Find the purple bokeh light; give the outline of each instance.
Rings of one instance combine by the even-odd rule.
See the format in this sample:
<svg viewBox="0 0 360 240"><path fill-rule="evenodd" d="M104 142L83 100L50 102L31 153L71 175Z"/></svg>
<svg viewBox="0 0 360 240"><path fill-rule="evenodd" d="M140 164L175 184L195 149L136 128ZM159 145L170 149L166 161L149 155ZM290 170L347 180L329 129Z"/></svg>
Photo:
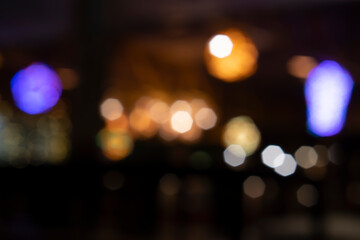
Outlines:
<svg viewBox="0 0 360 240"><path fill-rule="evenodd" d="M61 82L58 76L55 71L45 64L41 63L34 63L22 70L21 70L12 78L11 83L11 89L14 101L17 107L24 112L32 115L37 114L43 113L48 111L57 104L62 92L62 87Z"/></svg>
<svg viewBox="0 0 360 240"><path fill-rule="evenodd" d="M325 137L332 136L339 133L342 129L344 125L346 117L347 109L351 96L354 83L352 78L348 72L336 62L327 60L322 62L310 72L305 84L305 95L307 106L307 122L308 130L316 136Z"/></svg>

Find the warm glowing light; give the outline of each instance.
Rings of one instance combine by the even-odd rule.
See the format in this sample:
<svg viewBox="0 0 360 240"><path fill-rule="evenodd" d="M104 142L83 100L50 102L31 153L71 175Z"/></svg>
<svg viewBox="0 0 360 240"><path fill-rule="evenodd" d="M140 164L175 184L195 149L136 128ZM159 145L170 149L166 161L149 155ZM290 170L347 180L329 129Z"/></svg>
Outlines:
<svg viewBox="0 0 360 240"><path fill-rule="evenodd" d="M31 114L38 114L46 112L56 105L61 95L62 91L61 81L55 71L45 64L41 63L35 63L20 71L12 78L11 83L11 89L12 93L15 103L19 109L26 113Z"/></svg>
<svg viewBox="0 0 360 240"><path fill-rule="evenodd" d="M107 171L103 177L103 183L104 187L112 191L114 191L118 190L123 187L125 179L123 175L120 172L116 171Z"/></svg>
<svg viewBox="0 0 360 240"><path fill-rule="evenodd" d="M308 76L305 86L305 94L307 105L307 124L309 131L315 135L322 137L332 136L339 133L342 129L346 120L347 107L349 103L354 83L349 73L337 63L333 61L322 61Z"/></svg>
<svg viewBox="0 0 360 240"><path fill-rule="evenodd" d="M245 116L242 116L231 119L226 125L223 134L223 141L225 146L228 146L232 144L236 144L241 146L244 150L247 156L253 154L259 145L261 138L259 130L251 119L251 118Z"/></svg>
<svg viewBox="0 0 360 240"><path fill-rule="evenodd" d="M186 101L182 100L178 100L176 101L175 101L172 105L170 109L171 114L173 114L179 111L184 111L189 113L190 115L192 112L192 108L190 104Z"/></svg>
<svg viewBox="0 0 360 240"><path fill-rule="evenodd" d="M185 142L186 143L192 143L196 142L200 140L202 136L202 130L195 125L193 124L190 130L180 135L179 139Z"/></svg>
<svg viewBox="0 0 360 240"><path fill-rule="evenodd" d="M276 167L275 168L275 172L284 177L291 175L296 171L297 164L295 160L292 155L288 154L284 154L283 159L284 157L283 162L280 166Z"/></svg>
<svg viewBox="0 0 360 240"><path fill-rule="evenodd" d="M314 148L307 146L301 146L295 153L295 158L299 166L305 169L311 168L311 167L315 166L318 160L318 155L315 150Z"/></svg>
<svg viewBox="0 0 360 240"><path fill-rule="evenodd" d="M164 124L162 124L159 128L159 134L160 138L161 138L166 141L172 141L176 139L179 135L180 134L176 131L174 131L171 125L171 122L169 121Z"/></svg>
<svg viewBox="0 0 360 240"><path fill-rule="evenodd" d="M173 196L177 194L179 192L181 185L181 183L178 177L174 174L165 174L160 180L159 185L160 191L164 194L169 196Z"/></svg>
<svg viewBox="0 0 360 240"><path fill-rule="evenodd" d="M205 51L205 60L209 73L215 77L223 80L227 82L232 82L244 79L252 75L256 71L257 65L257 59L258 53L256 48L252 41L241 32L235 29L231 29L220 34L210 40Z"/></svg>
<svg viewBox="0 0 360 240"><path fill-rule="evenodd" d="M169 113L170 109L168 105L164 102L160 101L157 101L151 106L150 111L150 115L152 120L160 124L162 124L166 123L169 119Z"/></svg>
<svg viewBox="0 0 360 240"><path fill-rule="evenodd" d="M155 135L157 130L157 124L153 121L152 120L150 114L147 110L140 108L136 108L130 113L129 120L129 124L132 130L136 133L141 135L145 137L151 137Z"/></svg>
<svg viewBox="0 0 360 240"><path fill-rule="evenodd" d="M236 167L242 165L245 161L246 157L246 153L243 148L240 145L232 144L226 148L223 154L225 163L233 167Z"/></svg>
<svg viewBox="0 0 360 240"><path fill-rule="evenodd" d="M261 154L262 160L263 163L267 166L271 168L275 168L278 167L283 164L285 156L283 151L281 148L281 147L274 145L270 145L266 147Z"/></svg>
<svg viewBox="0 0 360 240"><path fill-rule="evenodd" d="M288 68L288 72L292 75L298 78L305 79L306 79L308 75L311 71L313 69L317 66L318 63L317 62L314 58L307 56L293 56L288 62L287 66Z"/></svg>
<svg viewBox="0 0 360 240"><path fill-rule="evenodd" d="M209 49L210 53L216 57L221 58L222 58L226 57L230 55L233 48L233 44L231 40L228 36L221 34L214 36L209 42Z"/></svg>
<svg viewBox="0 0 360 240"><path fill-rule="evenodd" d="M317 204L318 198L318 192L316 188L312 185L308 184L304 184L298 189L297 194L297 199L300 204L306 207L311 207Z"/></svg>
<svg viewBox="0 0 360 240"><path fill-rule="evenodd" d="M116 120L110 121L111 120L106 121L106 128L110 130L118 130L127 131L129 127L128 118L125 114L122 114L120 118L114 119Z"/></svg>
<svg viewBox="0 0 360 240"><path fill-rule="evenodd" d="M248 196L252 198L258 198L262 196L264 196L263 195L265 191L265 184L263 180L260 177L256 176L250 176L244 181L243 186L244 193Z"/></svg>
<svg viewBox="0 0 360 240"><path fill-rule="evenodd" d="M202 129L207 130L208 130L214 127L217 121L217 116L215 112L210 108L202 108L196 113L195 117L195 121L196 125Z"/></svg>
<svg viewBox="0 0 360 240"><path fill-rule="evenodd" d="M123 113L123 107L121 103L118 99L111 98L107 98L100 106L100 111L102 116L108 120L113 121L121 117Z"/></svg>
<svg viewBox="0 0 360 240"><path fill-rule="evenodd" d="M115 161L120 160L124 158L130 154L133 148L133 141L131 137L125 132L121 131L112 131L105 129L104 129L99 132L98 137L98 142L103 151L103 154L108 158Z"/></svg>
<svg viewBox="0 0 360 240"><path fill-rule="evenodd" d="M174 113L171 118L171 126L173 129L174 130L180 133L184 133L188 131L192 128L193 122L193 120L191 116L188 112L184 111L178 111Z"/></svg>

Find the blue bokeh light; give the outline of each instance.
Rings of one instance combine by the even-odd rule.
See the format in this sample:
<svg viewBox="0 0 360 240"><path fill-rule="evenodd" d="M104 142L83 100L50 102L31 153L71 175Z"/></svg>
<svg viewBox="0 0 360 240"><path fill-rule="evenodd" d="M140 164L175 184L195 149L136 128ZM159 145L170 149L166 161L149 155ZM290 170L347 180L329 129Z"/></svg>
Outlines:
<svg viewBox="0 0 360 240"><path fill-rule="evenodd" d="M307 122L308 130L316 136L325 137L336 135L341 131L344 125L346 117L347 109L351 96L354 83L352 78L348 72L336 62L327 60L322 62L310 72L305 84L305 95L307 106Z"/></svg>
<svg viewBox="0 0 360 240"><path fill-rule="evenodd" d="M11 80L11 89L14 101L18 108L24 112L32 115L37 114L43 113L48 111L57 104L62 92L62 87L61 82L58 76L55 71L45 64L41 63L33 63L33 64L24 69L20 70Z"/></svg>

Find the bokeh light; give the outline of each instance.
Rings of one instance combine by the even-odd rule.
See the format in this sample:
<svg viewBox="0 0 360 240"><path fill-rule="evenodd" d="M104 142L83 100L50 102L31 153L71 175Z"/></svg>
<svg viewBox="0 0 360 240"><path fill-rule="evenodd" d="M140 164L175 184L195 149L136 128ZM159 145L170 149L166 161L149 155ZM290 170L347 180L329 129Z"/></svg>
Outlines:
<svg viewBox="0 0 360 240"><path fill-rule="evenodd" d="M217 120L217 116L215 112L210 108L202 108L196 113L195 118L195 122L197 126L204 130L208 130L212 128L216 125Z"/></svg>
<svg viewBox="0 0 360 240"><path fill-rule="evenodd" d="M232 167L237 167L241 165L245 162L246 157L246 153L242 147L242 146L234 144L230 144L225 150L223 154L224 159L225 163L226 163Z"/></svg>
<svg viewBox="0 0 360 240"><path fill-rule="evenodd" d="M192 113L192 109L191 105L186 101L184 100L178 100L174 102L171 106L170 110L171 114L173 114L179 111L184 111L189 113L190 114Z"/></svg>
<svg viewBox="0 0 360 240"><path fill-rule="evenodd" d="M307 125L310 132L317 136L324 137L332 136L340 132L344 125L346 117L347 109L350 100L353 87L354 84L351 76L344 68L334 61L323 61L309 74L305 84L305 94L307 106Z"/></svg>
<svg viewBox="0 0 360 240"><path fill-rule="evenodd" d="M206 47L205 54L205 62L209 73L215 77L228 82L232 82L244 79L252 75L256 71L257 65L257 60L258 52L253 42L240 31L236 29L230 29L210 39Z"/></svg>
<svg viewBox="0 0 360 240"><path fill-rule="evenodd" d="M172 196L176 195L179 191L181 186L181 182L179 178L174 174L172 174L168 173L170 174L165 174L160 180L159 185L160 191L164 194L168 196Z"/></svg>
<svg viewBox="0 0 360 240"><path fill-rule="evenodd" d="M311 167L315 166L318 160L318 155L315 150L315 149L309 146L301 146L295 153L295 158L299 166L305 169L311 168Z"/></svg>
<svg viewBox="0 0 360 240"><path fill-rule="evenodd" d="M125 132L121 131L111 131L107 129L102 129L98 134L97 139L98 143L102 150L104 155L109 159L115 161L120 160L128 156L131 152L133 148L133 141L129 134Z"/></svg>
<svg viewBox="0 0 360 240"><path fill-rule="evenodd" d="M108 120L113 121L121 117L123 113L123 107L121 103L118 99L111 98L107 98L100 106L100 112L103 117Z"/></svg>
<svg viewBox="0 0 360 240"><path fill-rule="evenodd" d="M288 72L293 76L302 79L306 79L308 75L311 71L313 69L317 66L317 62L313 57L307 56L296 55L289 59L288 63L287 64Z"/></svg>
<svg viewBox="0 0 360 240"><path fill-rule="evenodd" d="M137 107L130 113L129 120L129 124L133 133L136 135L138 135L149 138L155 135L157 131L158 127L158 126L151 118L149 111L143 108Z"/></svg>
<svg viewBox="0 0 360 240"><path fill-rule="evenodd" d="M297 164L295 160L292 155L288 154L284 154L284 157L283 162L280 166L276 167L275 168L275 172L284 177L286 177L293 174L296 170L297 166Z"/></svg>
<svg viewBox="0 0 360 240"><path fill-rule="evenodd" d="M226 147L232 144L236 144L241 146L245 151L247 156L253 154L258 147L260 143L261 137L260 133L258 129L252 120L252 119L246 116L236 117L231 119L226 125L223 134L223 142Z"/></svg>
<svg viewBox="0 0 360 240"><path fill-rule="evenodd" d="M43 113L48 111L55 106L60 98L62 91L62 87L61 82L58 76L55 71L45 64L41 63L33 63L33 64L24 69L19 71L11 80L11 89L14 101L17 107L24 112L32 115L37 114Z"/></svg>
<svg viewBox="0 0 360 240"><path fill-rule="evenodd" d="M193 120L189 112L185 111L178 111L174 113L171 118L171 126L173 130L180 133L184 133L190 130L191 129L193 124Z"/></svg>
<svg viewBox="0 0 360 240"><path fill-rule="evenodd" d="M167 122L169 120L170 116L169 114L170 108L167 103L166 103L162 101L157 101L151 106L150 111L150 115L151 119L159 124L163 124Z"/></svg>
<svg viewBox="0 0 360 240"><path fill-rule="evenodd" d="M285 156L283 151L280 146L273 145L269 145L262 151L261 155L263 164L271 168L275 168L283 164Z"/></svg>
<svg viewBox="0 0 360 240"><path fill-rule="evenodd" d="M228 36L221 34L214 36L209 42L209 50L212 55L219 58L223 58L228 56L231 54L233 46L233 44L231 40Z"/></svg>
<svg viewBox="0 0 360 240"><path fill-rule="evenodd" d="M250 176L244 181L243 186L243 190L246 195L252 198L257 198L262 197L265 191L265 184L264 182L260 177L256 176Z"/></svg>
<svg viewBox="0 0 360 240"><path fill-rule="evenodd" d="M300 204L306 207L311 207L318 203L318 192L316 188L312 185L308 184L303 184L297 191L297 199Z"/></svg>

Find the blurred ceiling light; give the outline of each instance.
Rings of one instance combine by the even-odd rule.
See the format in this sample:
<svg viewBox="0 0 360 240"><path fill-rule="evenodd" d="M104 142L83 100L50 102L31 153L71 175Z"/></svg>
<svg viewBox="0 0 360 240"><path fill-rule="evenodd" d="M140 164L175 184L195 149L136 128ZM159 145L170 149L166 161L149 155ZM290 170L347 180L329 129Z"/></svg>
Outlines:
<svg viewBox="0 0 360 240"><path fill-rule="evenodd" d="M100 106L100 112L103 117L108 120L113 121L121 117L123 113L123 107L121 103L118 99L111 98L107 98Z"/></svg>
<svg viewBox="0 0 360 240"><path fill-rule="evenodd" d="M160 124L163 124L169 120L169 111L170 109L168 105L164 102L160 101L157 101L151 106L150 111L150 116L152 120Z"/></svg>
<svg viewBox="0 0 360 240"><path fill-rule="evenodd" d="M204 130L208 130L214 127L217 121L217 116L213 109L209 108L202 108L196 113L195 118L195 122L197 126Z"/></svg>
<svg viewBox="0 0 360 240"><path fill-rule="evenodd" d="M295 160L292 155L288 154L284 154L284 158L283 163L279 166L274 168L275 172L284 177L286 177L293 174L296 170L297 164Z"/></svg>
<svg viewBox="0 0 360 240"><path fill-rule="evenodd" d="M225 31L221 34L214 37L208 42L205 52L205 62L209 73L215 77L228 82L233 82L239 80L245 79L252 75L256 71L257 65L257 60L258 52L253 42L240 31L236 29L232 29Z"/></svg>
<svg viewBox="0 0 360 240"><path fill-rule="evenodd" d="M234 144L230 144L225 150L223 154L224 160L227 164L233 167L236 167L242 165L245 161L246 157L246 153L242 147L242 146Z"/></svg>
<svg viewBox="0 0 360 240"><path fill-rule="evenodd" d="M271 168L275 168L278 167L283 164L285 156L284 152L283 151L280 146L273 145L269 145L262 151L261 155L263 164Z"/></svg>
<svg viewBox="0 0 360 240"><path fill-rule="evenodd" d="M171 106L170 110L171 114L173 114L179 111L184 111L189 113L190 115L192 112L192 108L190 104L186 101L182 100L178 100L174 102Z"/></svg>
<svg viewBox="0 0 360 240"><path fill-rule="evenodd" d="M263 195L265 191L265 184L263 180L260 177L256 176L250 176L244 181L243 186L243 190L246 195L254 199L263 196Z"/></svg>
<svg viewBox="0 0 360 240"><path fill-rule="evenodd" d="M318 65L317 61L312 57L306 56L302 56L296 55L298 56L294 56L290 59L289 60L287 64L288 71L292 76L303 79L306 79L308 75L311 71L313 69Z"/></svg>
<svg viewBox="0 0 360 240"><path fill-rule="evenodd" d="M109 190L114 191L118 190L123 187L125 179L123 175L119 172L117 171L111 170L107 172L106 172L103 177L103 186Z"/></svg>
<svg viewBox="0 0 360 240"><path fill-rule="evenodd" d="M159 185L160 191L164 194L169 196L173 196L177 194L179 191L181 186L181 182L178 177L174 174L165 174L160 180Z"/></svg>
<svg viewBox="0 0 360 240"><path fill-rule="evenodd" d="M185 111L178 111L174 113L171 118L171 126L173 130L180 133L184 133L190 130L191 129L193 124L193 120L189 112Z"/></svg>
<svg viewBox="0 0 360 240"><path fill-rule="evenodd" d="M352 78L346 70L335 61L323 61L309 74L305 84L305 94L307 106L307 125L310 132L317 136L324 137L332 136L338 134L342 129L344 125L346 117L347 109L351 96L354 83Z"/></svg>
<svg viewBox="0 0 360 240"><path fill-rule="evenodd" d="M301 146L295 153L295 158L299 166L305 169L311 168L311 167L315 166L318 160L318 155L315 150L315 149L309 146Z"/></svg>
<svg viewBox="0 0 360 240"><path fill-rule="evenodd" d="M61 82L58 76L54 70L45 64L41 63L34 63L22 70L21 70L12 78L11 83L11 90L16 106L21 110L26 113L31 114L38 114L46 112L56 105L60 98L62 91L62 87Z"/></svg>
<svg viewBox="0 0 360 240"><path fill-rule="evenodd" d="M59 68L58 70L57 68L57 73L59 76L61 80L63 89L66 90L71 90L77 87L79 83L79 77L76 71L70 68Z"/></svg>
<svg viewBox="0 0 360 240"><path fill-rule="evenodd" d="M209 44L209 50L212 55L219 58L223 58L228 56L230 55L233 48L233 44L231 40L228 36L221 34L217 35L216 35L210 39Z"/></svg>
<svg viewBox="0 0 360 240"><path fill-rule="evenodd" d="M311 207L317 204L318 200L318 192L316 188L312 185L308 184L304 184L298 189L297 194L297 199L300 204L306 207Z"/></svg>
<svg viewBox="0 0 360 240"><path fill-rule="evenodd" d="M125 132L121 131L112 131L105 129L104 129L99 132L97 137L98 143L102 150L104 155L109 159L115 161L121 160L122 159L128 156L131 152L133 148L133 141L129 134Z"/></svg>
<svg viewBox="0 0 360 240"><path fill-rule="evenodd" d="M258 129L252 120L252 119L246 116L236 117L231 119L226 125L223 134L223 142L226 147L232 144L236 144L241 146L245 151L247 156L253 154L258 147L260 143L261 138L260 133Z"/></svg>

